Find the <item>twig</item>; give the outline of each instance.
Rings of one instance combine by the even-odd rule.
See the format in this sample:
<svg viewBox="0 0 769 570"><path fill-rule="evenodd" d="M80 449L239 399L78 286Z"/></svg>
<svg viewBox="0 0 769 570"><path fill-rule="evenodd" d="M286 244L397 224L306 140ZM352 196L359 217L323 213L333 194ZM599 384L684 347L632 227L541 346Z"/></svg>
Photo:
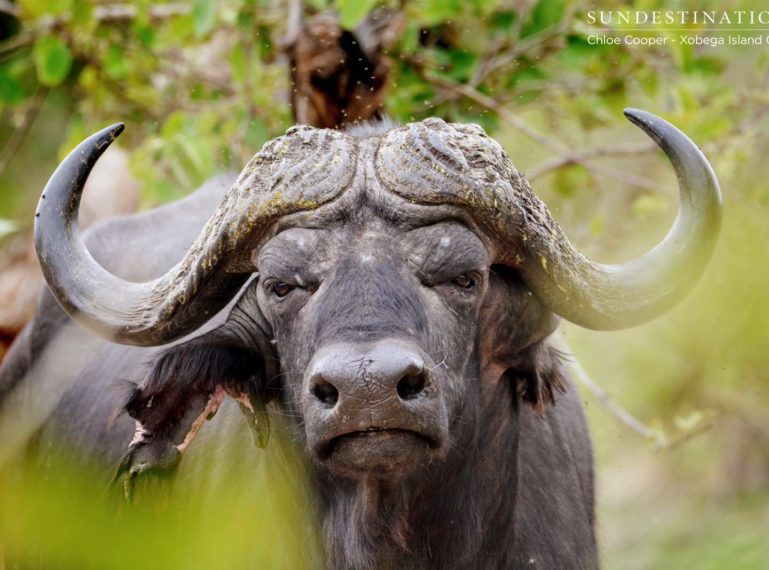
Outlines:
<svg viewBox="0 0 769 570"><path fill-rule="evenodd" d="M690 429L681 431L672 438L667 438L664 433L653 429L636 418L621 406L600 386L595 382L581 365L575 357L566 358L567 365L577 381L583 385L591 393L607 412L625 426L653 443L656 450L669 450L677 447L712 428L718 418L712 418L707 421L702 422ZM555 337L554 344L559 351L567 355L573 354L564 339Z"/></svg>
<svg viewBox="0 0 769 570"><path fill-rule="evenodd" d="M12 3L8 0L0 0L0 13L4 13L10 15L14 17L19 17L19 11L18 6Z"/></svg>
<svg viewBox="0 0 769 570"><path fill-rule="evenodd" d="M663 446L657 446L657 449L672 450L682 445L697 436L709 430L714 427L717 417L708 421L701 422L693 428L685 431L683 431L672 438L667 440Z"/></svg>
<svg viewBox="0 0 769 570"><path fill-rule="evenodd" d="M44 88L39 88L28 105L23 117L20 125L16 128L0 154L0 175L4 172L16 154L25 139L35 120L45 99L48 90Z"/></svg>
<svg viewBox="0 0 769 570"><path fill-rule="evenodd" d="M617 145L587 150L580 153L573 153L566 145L555 139L548 137L530 126L494 99L480 92L468 85L454 82L422 73L424 78L437 87L456 93L469 99L498 114L501 119L510 126L531 139L545 146L559 155L527 174L529 180L544 175L546 172L565 165L577 163L582 165L589 170L619 179L626 183L645 188L657 192L664 192L663 188L648 179L628 174L622 171L608 167L591 164L588 159L602 156L632 154L649 151L655 148L654 143L648 142L635 144Z"/></svg>
<svg viewBox="0 0 769 570"><path fill-rule="evenodd" d="M568 20L563 20L560 25L547 28L516 43L510 51L502 54L490 61L483 71L483 74L478 77L476 85L482 82L485 77L497 70L511 63L535 48L553 39L561 36L570 28L571 22Z"/></svg>
<svg viewBox="0 0 769 570"><path fill-rule="evenodd" d="M565 154L569 152L568 148L557 140L548 137L530 126L510 111L505 108L493 98L482 93L468 85L454 82L423 73L423 77L429 82L439 88L453 92L463 96L498 114L503 121L516 130L533 140L560 154Z"/></svg>
<svg viewBox="0 0 769 570"><path fill-rule="evenodd" d="M599 147L555 157L535 167L526 173L526 176L530 181L541 177L557 169L574 164L580 164L590 159L607 157L612 156L620 156L642 154L658 148L653 142L638 143L618 144L610 146Z"/></svg>
<svg viewBox="0 0 769 570"><path fill-rule="evenodd" d="M4 58L18 50L32 45L37 37L36 30L44 31L57 29L69 21L69 16L56 17L44 16L31 24L31 29L20 33L4 42L0 46L0 57ZM105 24L129 22L135 19L139 13L136 6L129 4L107 4L94 7L93 17L97 22ZM191 13L191 5L184 3L169 3L150 6L147 13L151 21L157 21ZM0 0L0 11L19 17L19 10L14 6L9 9L7 0Z"/></svg>
<svg viewBox="0 0 769 570"><path fill-rule="evenodd" d="M624 171L608 166L595 164L590 162L585 162L580 164L593 173L604 175L620 181L628 185L635 186L649 190L653 192L665 195L676 194L665 187L647 178L628 173Z"/></svg>
<svg viewBox="0 0 769 570"><path fill-rule="evenodd" d="M107 4L94 7L93 16L95 20L105 23L110 22L129 21L135 19L138 13L137 7L130 4ZM153 20L161 20L191 13L191 7L189 3L183 3L156 4L149 7L148 12L148 16Z"/></svg>
<svg viewBox="0 0 769 570"><path fill-rule="evenodd" d="M284 47L292 46L295 43L301 29L303 12L303 4L302 0L288 0L286 21L287 19L286 32L284 40Z"/></svg>
<svg viewBox="0 0 769 570"><path fill-rule="evenodd" d="M586 387L589 391L609 413L623 424L645 438L653 441L657 447L664 447L666 444L665 439L651 428L637 419L613 400L605 390L593 381L589 375L576 359L574 358L568 360L568 366L579 382Z"/></svg>

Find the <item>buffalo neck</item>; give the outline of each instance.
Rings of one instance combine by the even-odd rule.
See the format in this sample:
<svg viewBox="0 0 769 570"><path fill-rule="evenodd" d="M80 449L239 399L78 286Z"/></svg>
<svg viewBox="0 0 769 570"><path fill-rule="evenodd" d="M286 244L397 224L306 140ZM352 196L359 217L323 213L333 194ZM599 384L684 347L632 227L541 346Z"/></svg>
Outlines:
<svg viewBox="0 0 769 570"><path fill-rule="evenodd" d="M513 556L514 518L517 483L517 399L508 382L500 381L490 388L480 401L466 405L455 421L455 438L448 454L444 459L435 460L404 477L381 479L374 474L354 479L346 479L318 470L313 475L320 499L321 516L330 568L383 569L394 568L484 568Z"/></svg>

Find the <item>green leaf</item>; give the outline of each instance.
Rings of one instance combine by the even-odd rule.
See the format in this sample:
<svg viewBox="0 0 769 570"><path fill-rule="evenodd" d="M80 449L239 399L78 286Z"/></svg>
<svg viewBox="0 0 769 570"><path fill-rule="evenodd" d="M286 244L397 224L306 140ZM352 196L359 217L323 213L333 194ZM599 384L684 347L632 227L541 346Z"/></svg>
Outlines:
<svg viewBox="0 0 769 570"><path fill-rule="evenodd" d="M340 21L342 28L350 30L356 27L376 4L376 0L338 0L337 5L340 17Z"/></svg>
<svg viewBox="0 0 769 570"><path fill-rule="evenodd" d="M505 32L511 31L519 15L512 11L502 11L492 14L490 21L490 28Z"/></svg>
<svg viewBox="0 0 769 570"><path fill-rule="evenodd" d="M531 12L529 20L522 33L522 37L528 36L558 24L563 18L565 14L566 6L565 0L540 0Z"/></svg>
<svg viewBox="0 0 769 570"><path fill-rule="evenodd" d="M592 177L587 169L580 165L574 165L557 170L554 180L554 188L558 195L565 199L573 198L579 192L589 188L592 184Z"/></svg>
<svg viewBox="0 0 769 570"><path fill-rule="evenodd" d="M236 44L233 48L230 54L230 68L232 73L232 77L236 84L243 84L248 74L249 64L248 58L244 46L241 44Z"/></svg>
<svg viewBox="0 0 769 570"><path fill-rule="evenodd" d="M40 37L36 42L33 51L33 55L38 78L41 83L46 86L53 87L60 84L67 77L72 65L72 56L68 47L59 38L50 35Z"/></svg>
<svg viewBox="0 0 769 570"><path fill-rule="evenodd" d="M109 46L103 60L103 65L105 73L112 78L116 79L120 79L126 76L128 72L128 67L125 54L123 48L114 44Z"/></svg>
<svg viewBox="0 0 769 570"><path fill-rule="evenodd" d="M446 51L448 57L450 68L449 75L454 79L458 81L463 82L469 79L475 67L477 60L476 55L464 50L451 49Z"/></svg>
<svg viewBox="0 0 769 570"><path fill-rule="evenodd" d="M462 13L462 0L429 0L419 4L420 11L417 13L419 21L427 25L438 25L455 19L461 17Z"/></svg>
<svg viewBox="0 0 769 570"><path fill-rule="evenodd" d="M213 28L216 21L216 9L218 2L217 0L193 0L192 14L194 30L196 37L202 37L209 33Z"/></svg>
<svg viewBox="0 0 769 570"><path fill-rule="evenodd" d="M664 212L670 207L670 202L668 198L660 194L652 193L646 193L635 199L632 204L632 212L638 217L645 217Z"/></svg>
<svg viewBox="0 0 769 570"><path fill-rule="evenodd" d="M592 236L598 238L603 236L605 232L605 217L599 214L593 217L590 221L588 225L588 230Z"/></svg>
<svg viewBox="0 0 769 570"><path fill-rule="evenodd" d="M90 0L74 0L72 5L71 20L73 26L77 26L84 27L89 25L93 20L93 6Z"/></svg>
<svg viewBox="0 0 769 570"><path fill-rule="evenodd" d="M16 104L24 100L25 94L22 86L18 79L9 73L7 69L3 68L0 68L0 103L9 104Z"/></svg>
<svg viewBox="0 0 769 570"><path fill-rule="evenodd" d="M674 420L674 422L677 428L682 431L687 432L691 431L699 426L705 418L705 414L701 411L696 410L686 415L677 416Z"/></svg>
<svg viewBox="0 0 769 570"><path fill-rule="evenodd" d="M155 42L156 34L154 28L150 25L141 24L134 26L134 32L137 38L144 48L152 48Z"/></svg>
<svg viewBox="0 0 769 570"><path fill-rule="evenodd" d="M72 0L21 0L19 3L20 11L22 18L36 19L44 15L55 16L62 15L68 12L71 8Z"/></svg>

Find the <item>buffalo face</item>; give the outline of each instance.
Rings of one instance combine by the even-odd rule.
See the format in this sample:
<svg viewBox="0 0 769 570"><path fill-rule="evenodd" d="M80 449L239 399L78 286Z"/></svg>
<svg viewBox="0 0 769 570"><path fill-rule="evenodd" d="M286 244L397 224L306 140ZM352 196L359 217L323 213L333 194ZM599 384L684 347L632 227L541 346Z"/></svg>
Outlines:
<svg viewBox="0 0 769 570"><path fill-rule="evenodd" d="M346 223L326 229L294 228L281 232L265 244L258 257L259 278L258 303L273 332L284 377L283 385L292 414L300 418L308 448L315 459L332 470L348 472L404 472L444 455L463 410L472 409L478 372L475 348L479 311L488 283L489 253L480 238L460 223L447 221L406 228L370 213L362 223Z"/></svg>

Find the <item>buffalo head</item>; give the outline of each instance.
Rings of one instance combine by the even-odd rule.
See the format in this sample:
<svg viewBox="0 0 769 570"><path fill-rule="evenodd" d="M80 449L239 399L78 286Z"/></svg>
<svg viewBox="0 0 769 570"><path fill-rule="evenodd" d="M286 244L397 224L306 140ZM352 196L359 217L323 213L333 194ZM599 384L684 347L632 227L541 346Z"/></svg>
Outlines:
<svg viewBox="0 0 769 570"><path fill-rule="evenodd" d="M672 230L656 248L640 258L616 266L591 262L574 248L499 145L475 125L448 124L436 118L395 128L349 133L298 126L265 145L244 169L184 258L163 276L146 283L126 282L107 272L91 258L78 233L77 214L81 191L92 165L123 128L112 126L86 140L65 159L44 191L37 214L36 245L51 290L67 313L88 329L115 342L144 346L164 345L196 330L242 291L224 326L167 351L129 404L128 412L140 422L133 451L143 453L138 465L173 463L198 425L226 393L237 398L257 428L266 421L259 404L275 386L302 442L323 472L348 477L375 474L386 479L404 476L473 441L483 407L497 395L501 377L518 382L518 393L538 405L551 400L560 383L553 352L542 342L554 329L557 315L592 329L619 329L654 318L682 297L702 271L712 251L720 219L720 196L717 181L705 158L686 136L664 121L640 110L627 110L626 115L661 146L679 175L681 208ZM175 381L185 395L168 396L163 389ZM156 436L172 416L173 432ZM148 432L156 435L152 446L146 445Z"/></svg>

